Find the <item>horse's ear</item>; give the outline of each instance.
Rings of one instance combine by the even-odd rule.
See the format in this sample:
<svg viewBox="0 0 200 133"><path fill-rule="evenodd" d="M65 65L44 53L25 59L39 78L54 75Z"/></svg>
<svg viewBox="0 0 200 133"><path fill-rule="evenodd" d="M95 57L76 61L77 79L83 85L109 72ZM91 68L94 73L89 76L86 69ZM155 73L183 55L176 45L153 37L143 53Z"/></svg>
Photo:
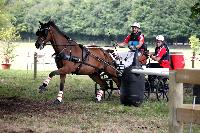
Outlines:
<svg viewBox="0 0 200 133"><path fill-rule="evenodd" d="M43 24L40 20L39 22L42 27Z"/></svg>
<svg viewBox="0 0 200 133"><path fill-rule="evenodd" d="M54 21L55 20L50 19L48 23L51 24L55 24Z"/></svg>

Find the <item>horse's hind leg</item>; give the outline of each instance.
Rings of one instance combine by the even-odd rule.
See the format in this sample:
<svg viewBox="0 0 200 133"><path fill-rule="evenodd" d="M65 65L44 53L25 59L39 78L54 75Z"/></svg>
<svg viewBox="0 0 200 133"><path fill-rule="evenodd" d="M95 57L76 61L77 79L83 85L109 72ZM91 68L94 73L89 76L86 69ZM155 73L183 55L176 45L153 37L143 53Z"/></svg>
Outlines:
<svg viewBox="0 0 200 133"><path fill-rule="evenodd" d="M101 79L100 75L97 73L93 74L88 76L94 81L100 85L100 89L99 92L97 92L96 100L99 102L101 101L103 94L107 84L106 83L105 81Z"/></svg>

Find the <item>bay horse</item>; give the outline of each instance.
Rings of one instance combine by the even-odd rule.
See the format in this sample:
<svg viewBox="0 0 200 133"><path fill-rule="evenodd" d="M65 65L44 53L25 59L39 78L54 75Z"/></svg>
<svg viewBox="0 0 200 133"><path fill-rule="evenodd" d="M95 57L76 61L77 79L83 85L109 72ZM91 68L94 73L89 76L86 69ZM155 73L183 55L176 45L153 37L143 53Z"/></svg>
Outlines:
<svg viewBox="0 0 200 133"><path fill-rule="evenodd" d="M64 84L65 82L66 74L89 75L90 78L100 85L100 89L101 88L97 94L96 99L97 101L101 101L101 99L107 84L104 80L101 79L100 74L102 72L104 72L112 78L112 79L116 84L119 89L120 85L120 82L118 76L118 72L119 72L115 67L112 57L110 56L108 52L101 48L87 48L82 45L78 44L58 28L53 21L50 21L46 23L39 22L40 26L37 32L36 33L37 39L35 43L36 48L39 49L43 49L45 45L46 45L49 41L52 46L55 52L53 55L55 55L55 60L58 70L55 70L49 73L49 75L47 79L43 81L42 85L39 87L39 91L42 92L45 90L48 85L50 80L56 75L60 75L60 86L58 94L56 99L53 103L58 104L62 103L63 97Z"/></svg>

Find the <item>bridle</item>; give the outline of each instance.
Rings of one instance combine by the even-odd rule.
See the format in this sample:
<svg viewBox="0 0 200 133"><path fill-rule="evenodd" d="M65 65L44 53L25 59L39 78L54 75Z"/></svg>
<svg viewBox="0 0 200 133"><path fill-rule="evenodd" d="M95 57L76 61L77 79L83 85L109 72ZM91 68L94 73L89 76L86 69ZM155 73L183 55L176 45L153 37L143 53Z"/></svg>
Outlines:
<svg viewBox="0 0 200 133"><path fill-rule="evenodd" d="M50 28L50 27L41 28L41 26L39 30L38 28L38 32L37 30L36 34L39 38L41 42L41 43L36 42L40 45L38 47L41 49L39 50L43 49L46 44L45 41L47 38ZM48 42L48 41L47 40L47 42Z"/></svg>
<svg viewBox="0 0 200 133"><path fill-rule="evenodd" d="M45 48L44 47L44 46L49 45L54 46L58 46L56 43L56 42L53 36L54 36L51 30L50 31L50 27L46 27L44 28L37 29L39 30L36 32L37 37L38 36L39 36L42 42L39 47L41 49ZM64 47L71 46L76 46L71 44L70 45L71 41L74 41L69 37L64 37L68 40L69 44L68 45L64 44L65 45L58 45L61 46L66 46ZM45 41L47 38L49 33L50 35L51 33L52 38L52 42L50 43L46 43L50 41L51 40L47 41ZM42 36L39 35L42 34Z"/></svg>
<svg viewBox="0 0 200 133"><path fill-rule="evenodd" d="M65 50L69 48L69 55L71 59L72 57L71 49L72 47L70 46L77 46L77 45L73 44L72 43L73 40L70 38L64 35L65 39L66 38L68 42L68 45L67 43L62 45L57 45L56 42L55 37L54 39L55 36L51 28L53 27L46 25L44 25L46 26L42 25L41 26L36 33L36 34L38 37L38 42L36 42L37 47L41 49L43 49L45 45L50 45L58 47L59 46L64 46L64 48L62 48L62 50L57 53L55 53L51 56L56 56L55 58L62 54ZM86 48L82 48L82 50L83 51L84 51L83 49L86 49L85 53L86 53L84 57L81 58L83 58L82 61L79 62L80 64L76 71L79 71L79 69L81 66L83 64L93 67L97 69L95 65L86 63L85 61L88 57L89 55L91 56L100 62L102 62L107 65L118 71L118 73L122 73L119 71L107 61L104 60L100 58L96 55L92 53ZM47 44L47 42L51 41L50 42L52 43ZM52 39L49 39L49 37L50 35L51 36L50 38ZM45 27L42 27L43 26ZM81 48L79 45L78 45L80 47Z"/></svg>

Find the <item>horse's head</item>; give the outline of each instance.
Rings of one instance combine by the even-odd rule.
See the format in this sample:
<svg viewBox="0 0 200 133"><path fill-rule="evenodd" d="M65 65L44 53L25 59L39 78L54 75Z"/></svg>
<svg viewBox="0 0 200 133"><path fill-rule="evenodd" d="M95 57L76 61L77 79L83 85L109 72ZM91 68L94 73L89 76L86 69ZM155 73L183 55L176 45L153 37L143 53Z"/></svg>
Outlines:
<svg viewBox="0 0 200 133"><path fill-rule="evenodd" d="M38 23L40 23L40 27L37 31L36 34L38 37L35 44L36 48L39 49L39 48L42 49L44 48L45 44L51 40L51 36L49 30L50 32L50 22L42 24L44 23L40 22Z"/></svg>

